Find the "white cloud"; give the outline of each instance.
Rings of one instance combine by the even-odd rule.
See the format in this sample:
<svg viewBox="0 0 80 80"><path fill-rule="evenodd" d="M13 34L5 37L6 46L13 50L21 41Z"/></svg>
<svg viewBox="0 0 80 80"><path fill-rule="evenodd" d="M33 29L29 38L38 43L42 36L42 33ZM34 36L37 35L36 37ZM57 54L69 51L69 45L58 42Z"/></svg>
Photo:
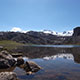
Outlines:
<svg viewBox="0 0 80 80"><path fill-rule="evenodd" d="M11 30L11 31L16 32L21 32L22 30L21 29L17 27L13 27Z"/></svg>
<svg viewBox="0 0 80 80"><path fill-rule="evenodd" d="M26 33L28 31L25 31L18 27L14 27L9 31L15 32L19 32Z"/></svg>

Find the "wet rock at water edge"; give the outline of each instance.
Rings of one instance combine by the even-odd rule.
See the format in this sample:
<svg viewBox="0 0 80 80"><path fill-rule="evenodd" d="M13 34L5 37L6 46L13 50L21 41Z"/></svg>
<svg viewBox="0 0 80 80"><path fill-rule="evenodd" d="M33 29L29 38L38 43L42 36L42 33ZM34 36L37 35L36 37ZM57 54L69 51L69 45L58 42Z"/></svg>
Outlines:
<svg viewBox="0 0 80 80"><path fill-rule="evenodd" d="M11 72L1 72L0 75L0 80L18 80L16 74L17 73Z"/></svg>
<svg viewBox="0 0 80 80"><path fill-rule="evenodd" d="M39 65L32 61L29 61L25 63L24 66L24 70L25 70L27 74L32 74L39 71L41 69L42 69Z"/></svg>
<svg viewBox="0 0 80 80"><path fill-rule="evenodd" d="M24 63L23 57L18 57L17 60L17 66L23 65Z"/></svg>

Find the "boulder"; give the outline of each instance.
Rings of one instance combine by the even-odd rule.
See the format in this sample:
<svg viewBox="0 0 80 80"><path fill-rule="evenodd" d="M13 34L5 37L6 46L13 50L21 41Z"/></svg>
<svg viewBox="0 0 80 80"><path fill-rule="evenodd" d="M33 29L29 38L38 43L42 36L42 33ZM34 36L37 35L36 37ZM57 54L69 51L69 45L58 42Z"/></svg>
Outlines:
<svg viewBox="0 0 80 80"><path fill-rule="evenodd" d="M0 75L0 80L18 80L16 74L17 73L11 72L1 72Z"/></svg>
<svg viewBox="0 0 80 80"><path fill-rule="evenodd" d="M1 52L0 53L0 69L2 69L9 68L15 66L16 61L14 59L7 51L3 51Z"/></svg>
<svg viewBox="0 0 80 80"><path fill-rule="evenodd" d="M25 70L27 74L31 74L37 72L41 69L42 69L39 65L32 61L27 61L24 66L24 70Z"/></svg>
<svg viewBox="0 0 80 80"><path fill-rule="evenodd" d="M8 59L9 60L14 58L5 50L3 51L1 51L0 54L0 58Z"/></svg>
<svg viewBox="0 0 80 80"><path fill-rule="evenodd" d="M24 61L22 57L18 57L17 60L17 66L23 65L24 63Z"/></svg>
<svg viewBox="0 0 80 80"><path fill-rule="evenodd" d="M5 69L11 67L8 61L9 60L1 59L0 60L0 69Z"/></svg>

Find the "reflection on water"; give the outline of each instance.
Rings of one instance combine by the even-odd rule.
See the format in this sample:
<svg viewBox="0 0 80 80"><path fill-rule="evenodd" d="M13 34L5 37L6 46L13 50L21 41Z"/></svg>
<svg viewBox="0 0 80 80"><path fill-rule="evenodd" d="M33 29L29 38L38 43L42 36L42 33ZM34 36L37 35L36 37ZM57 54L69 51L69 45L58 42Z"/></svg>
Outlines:
<svg viewBox="0 0 80 80"><path fill-rule="evenodd" d="M29 58L33 59L36 58L34 59L38 58L42 58L41 59L44 57L48 57L51 56L60 55L64 54L68 56L67 54L70 54L68 55L72 54L74 57L74 61L78 63L80 63L80 50L79 52L80 48L80 47L77 47L75 46L71 48L72 47L68 48L65 48L65 45L64 48L58 47L54 46L56 47L43 47L39 46L41 47L37 46L39 47L35 46L37 47L31 46L23 46L25 47L21 47L15 50L13 50L13 52L17 52L20 53L18 52L25 54L23 55ZM61 46L63 46L62 44ZM59 46L60 46L60 45L59 44ZM67 44L67 46L68 46L68 45ZM69 46L70 46L70 45L69 44Z"/></svg>
<svg viewBox="0 0 80 80"><path fill-rule="evenodd" d="M13 70L13 71L17 73L18 78L22 80L80 80L80 74L79 76L80 72L80 50L79 52L80 48L80 47L67 47L69 48L65 47L64 48L62 47L47 47L37 46L39 47L35 46L37 47L31 46L33 47L29 46L26 46L19 48L16 50L14 51L19 52L25 54L23 55L29 58L24 58L25 61L33 61L35 62L43 68L43 69L34 74L30 75L26 75L25 71L24 70L17 67Z"/></svg>
<svg viewBox="0 0 80 80"><path fill-rule="evenodd" d="M74 60L74 58L72 54L60 54L60 53L56 55L43 57L43 59L48 60L52 59L55 60L57 58L62 58L67 59Z"/></svg>
<svg viewBox="0 0 80 80"><path fill-rule="evenodd" d="M51 47L64 48L71 48L76 47L80 47L80 45L31 45L34 47Z"/></svg>

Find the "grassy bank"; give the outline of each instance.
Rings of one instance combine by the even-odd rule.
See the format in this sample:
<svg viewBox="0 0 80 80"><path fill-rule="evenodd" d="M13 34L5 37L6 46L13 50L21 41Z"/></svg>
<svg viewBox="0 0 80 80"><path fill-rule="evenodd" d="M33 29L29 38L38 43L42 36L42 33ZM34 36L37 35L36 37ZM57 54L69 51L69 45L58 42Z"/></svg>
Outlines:
<svg viewBox="0 0 80 80"><path fill-rule="evenodd" d="M3 48L9 50L14 49L19 46L23 46L24 44L23 43L19 43L15 41L6 40L2 40L1 42L0 40L0 46L1 46L5 47Z"/></svg>

